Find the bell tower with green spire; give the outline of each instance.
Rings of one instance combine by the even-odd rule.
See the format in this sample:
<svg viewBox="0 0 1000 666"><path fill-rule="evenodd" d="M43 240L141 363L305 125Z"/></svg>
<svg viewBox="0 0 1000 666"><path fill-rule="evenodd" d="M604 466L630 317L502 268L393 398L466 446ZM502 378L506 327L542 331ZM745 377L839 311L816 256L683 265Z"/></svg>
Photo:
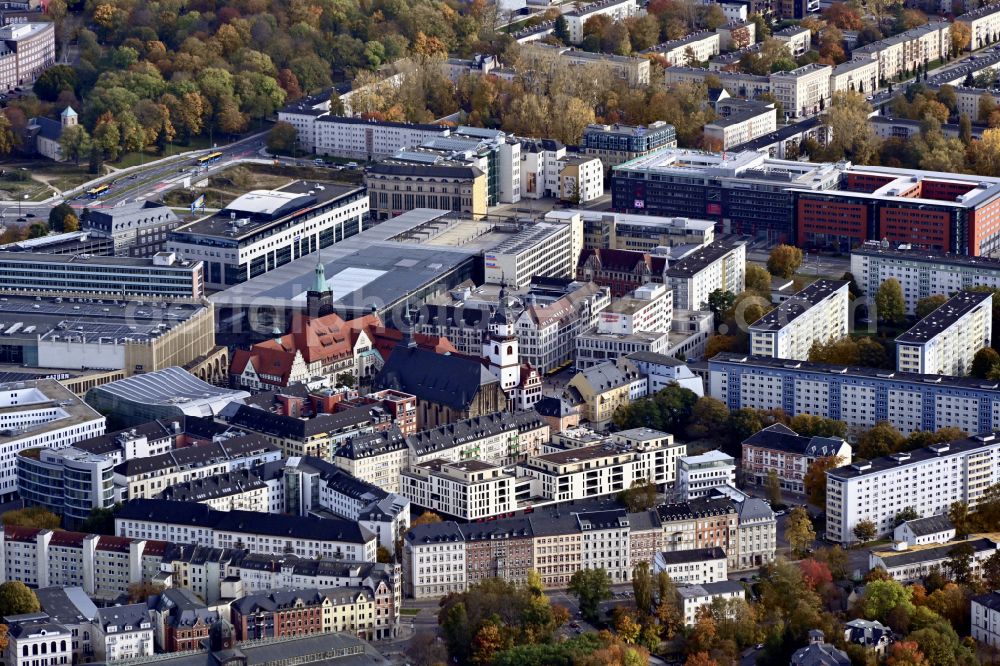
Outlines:
<svg viewBox="0 0 1000 666"><path fill-rule="evenodd" d="M332 297L332 293L328 286L326 281L325 270L321 257L321 252L317 252L317 262L314 271L314 278L312 287L307 293L307 313L310 318L316 318L333 312Z"/></svg>

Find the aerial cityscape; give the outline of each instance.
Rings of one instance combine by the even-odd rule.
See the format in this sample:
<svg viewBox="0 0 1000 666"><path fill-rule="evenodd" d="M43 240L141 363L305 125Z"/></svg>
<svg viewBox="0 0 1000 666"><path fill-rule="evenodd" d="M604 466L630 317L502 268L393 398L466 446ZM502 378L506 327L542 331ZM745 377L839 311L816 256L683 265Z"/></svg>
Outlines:
<svg viewBox="0 0 1000 666"><path fill-rule="evenodd" d="M1000 3L975 0L5 0L0 16L0 666L114 665L215 666L967 666L1000 663Z"/></svg>

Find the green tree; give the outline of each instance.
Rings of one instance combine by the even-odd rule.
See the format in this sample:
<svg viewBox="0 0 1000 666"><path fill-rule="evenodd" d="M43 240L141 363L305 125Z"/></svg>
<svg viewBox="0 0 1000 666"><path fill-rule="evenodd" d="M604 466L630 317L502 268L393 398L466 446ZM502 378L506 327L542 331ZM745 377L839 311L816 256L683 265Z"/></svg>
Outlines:
<svg viewBox="0 0 1000 666"><path fill-rule="evenodd" d="M775 275L786 279L791 278L801 265L803 260L803 255L801 249L787 244L781 244L772 249L767 262L767 269L771 275Z"/></svg>
<svg viewBox="0 0 1000 666"><path fill-rule="evenodd" d="M984 379L995 376L1000 373L1000 354L991 347L984 347L975 353L970 372L971 376Z"/></svg>
<svg viewBox="0 0 1000 666"><path fill-rule="evenodd" d="M996 590L1000 589L1000 551L996 551L982 563L982 576L989 590Z"/></svg>
<svg viewBox="0 0 1000 666"><path fill-rule="evenodd" d="M64 128L59 140L62 155L73 160L77 165L82 156L89 153L90 145L90 139L89 135L84 127L80 125L73 125Z"/></svg>
<svg viewBox="0 0 1000 666"><path fill-rule="evenodd" d="M20 581L8 581L0 584L0 617L4 617L29 613L35 613L40 611L40 605L35 593Z"/></svg>
<svg viewBox="0 0 1000 666"><path fill-rule="evenodd" d="M923 298L917 301L915 311L917 318L922 319L945 303L948 299L946 296L938 294Z"/></svg>
<svg viewBox="0 0 1000 666"><path fill-rule="evenodd" d="M81 531L91 534L114 535L115 530L114 521L116 513L121 507L121 503L117 503L109 508L103 508L95 507L91 509L90 513L81 526Z"/></svg>
<svg viewBox="0 0 1000 666"><path fill-rule="evenodd" d="M708 307L713 313L717 324L722 321L723 314L732 308L735 302L736 297L732 292L720 289L716 289L711 292L708 297Z"/></svg>
<svg viewBox="0 0 1000 666"><path fill-rule="evenodd" d="M349 371L337 374L335 379L336 385L349 388L354 388L356 385L356 379L354 373Z"/></svg>
<svg viewBox="0 0 1000 666"><path fill-rule="evenodd" d="M956 538L963 538L969 534L969 520L970 520L968 503L957 501L951 504L948 511L948 517L956 529Z"/></svg>
<svg viewBox="0 0 1000 666"><path fill-rule="evenodd" d="M623 504L627 507L630 512L639 512L648 510L656 506L657 496L655 485L643 478L635 480L630 487L621 493L620 498Z"/></svg>
<svg viewBox="0 0 1000 666"><path fill-rule="evenodd" d="M55 102L64 90L75 94L78 84L77 72L71 65L53 65L42 72L33 85L33 92L41 99L48 102Z"/></svg>
<svg viewBox="0 0 1000 666"><path fill-rule="evenodd" d="M675 385L670 385L651 396L631 403L616 411L613 418L615 425L622 429L637 427L647 427L668 432L683 432L690 421L694 406L699 397L688 389Z"/></svg>
<svg viewBox="0 0 1000 666"><path fill-rule="evenodd" d="M582 569L575 572L571 578L568 588L569 592L578 598L581 614L591 622L596 622L599 618L598 612L600 602L610 598L611 594L610 581L606 570L602 568L595 569Z"/></svg>
<svg viewBox="0 0 1000 666"><path fill-rule="evenodd" d="M906 307L901 284L894 278L890 278L881 284L876 294L875 300L876 312L879 320L898 325L905 321L906 313Z"/></svg>
<svg viewBox="0 0 1000 666"><path fill-rule="evenodd" d="M949 549L948 554L949 558L945 563L945 568L949 570L952 579L956 582L962 585L967 585L971 582L972 576L972 564L975 553L974 547L969 542L962 542Z"/></svg>
<svg viewBox="0 0 1000 666"><path fill-rule="evenodd" d="M914 507L910 506L895 515L894 522L894 528L902 524L902 523L921 518L921 516Z"/></svg>
<svg viewBox="0 0 1000 666"><path fill-rule="evenodd" d="M870 459L885 456L899 451L905 440L904 436L890 423L885 420L877 423L871 428L861 434L858 439L857 456L864 459Z"/></svg>
<svg viewBox="0 0 1000 666"><path fill-rule="evenodd" d="M64 202L51 209L48 219L49 228L57 232L65 232L64 221L69 215L74 215L74 210L70 205Z"/></svg>
<svg viewBox="0 0 1000 666"><path fill-rule="evenodd" d="M970 116L966 113L961 113L959 120L959 138L963 145L968 146L971 144L972 138L972 124Z"/></svg>
<svg viewBox="0 0 1000 666"><path fill-rule="evenodd" d="M60 528L61 518L43 507L32 506L8 511L0 515L0 522L5 526L12 526L51 530Z"/></svg>
<svg viewBox="0 0 1000 666"><path fill-rule="evenodd" d="M912 614L914 607L911 599L912 591L895 580L889 579L872 581L866 586L862 604L864 615L867 619L885 623L890 612L899 607Z"/></svg>
<svg viewBox="0 0 1000 666"><path fill-rule="evenodd" d="M726 428L731 446L737 447L741 445L743 441L763 429L764 425L763 421L760 416L755 410L747 408L742 408L731 413Z"/></svg>
<svg viewBox="0 0 1000 666"><path fill-rule="evenodd" d="M826 472L839 466L843 460L836 456L826 456L815 459L809 466L803 480L809 502L817 507L825 508L827 489L827 476Z"/></svg>
<svg viewBox="0 0 1000 666"><path fill-rule="evenodd" d="M564 44L569 44L570 35L567 21L565 17L561 14L556 18L555 22L553 35Z"/></svg>
<svg viewBox="0 0 1000 666"><path fill-rule="evenodd" d="M781 504L782 502L780 480L776 471L772 469L769 472L765 482L765 489L768 501L773 505Z"/></svg>
<svg viewBox="0 0 1000 666"><path fill-rule="evenodd" d="M875 523L869 520L861 520L854 526L853 533L855 537L859 542L864 543L871 541L877 536L877 528Z"/></svg>
<svg viewBox="0 0 1000 666"><path fill-rule="evenodd" d="M800 435L805 436L831 437L846 438L847 434L847 425L842 421L809 414L802 413L793 417L788 426Z"/></svg>
<svg viewBox="0 0 1000 666"><path fill-rule="evenodd" d="M729 417L729 410L723 402L710 396L701 396L697 401L692 409L691 420L687 430L689 436L693 438L702 438L714 433L718 433L724 430Z"/></svg>
<svg viewBox="0 0 1000 666"><path fill-rule="evenodd" d="M745 290L756 293L765 298L770 299L771 295L771 275L766 268L755 264L747 264L745 275Z"/></svg>
<svg viewBox="0 0 1000 666"><path fill-rule="evenodd" d="M20 142L14 132L13 127L6 114L0 113L0 155L9 155Z"/></svg>
<svg viewBox="0 0 1000 666"><path fill-rule="evenodd" d="M803 552L812 545L816 538L815 532L811 521L806 510L801 507L796 507L790 512L786 526L784 536L794 552L799 553Z"/></svg>
<svg viewBox="0 0 1000 666"><path fill-rule="evenodd" d="M653 580L648 561L641 561L633 567L632 585L636 606L640 613L647 616L651 611L653 607Z"/></svg>
<svg viewBox="0 0 1000 666"><path fill-rule="evenodd" d="M28 233L28 238L39 238L48 235L49 231L48 226L43 222L34 222L29 226Z"/></svg>
<svg viewBox="0 0 1000 666"><path fill-rule="evenodd" d="M298 132L296 128L289 123L282 121L278 121L271 129L267 138L267 147L270 152L274 154L290 154L297 148L298 140Z"/></svg>

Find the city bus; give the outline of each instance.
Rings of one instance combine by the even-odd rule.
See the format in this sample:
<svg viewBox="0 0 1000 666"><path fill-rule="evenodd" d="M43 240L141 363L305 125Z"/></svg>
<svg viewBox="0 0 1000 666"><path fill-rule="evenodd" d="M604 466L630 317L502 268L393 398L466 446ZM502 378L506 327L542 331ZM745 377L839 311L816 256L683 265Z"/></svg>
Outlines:
<svg viewBox="0 0 1000 666"><path fill-rule="evenodd" d="M221 152L214 152L197 159L198 166L205 166L212 163L216 161L223 156Z"/></svg>
<svg viewBox="0 0 1000 666"><path fill-rule="evenodd" d="M103 184L98 186L91 188L87 191L87 195L91 198L96 198L110 189L110 186L107 184Z"/></svg>

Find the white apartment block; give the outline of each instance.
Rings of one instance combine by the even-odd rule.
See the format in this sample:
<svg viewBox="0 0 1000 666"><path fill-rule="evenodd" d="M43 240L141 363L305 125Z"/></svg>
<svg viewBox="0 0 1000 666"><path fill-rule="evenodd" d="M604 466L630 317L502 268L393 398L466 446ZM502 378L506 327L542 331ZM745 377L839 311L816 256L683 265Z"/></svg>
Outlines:
<svg viewBox="0 0 1000 666"><path fill-rule="evenodd" d="M308 516L273 515L239 511L220 512L199 504L161 500L132 500L115 517L115 531L119 537L189 543L214 548L233 548L238 544L251 552L266 554L292 554L302 557L330 557L367 562L375 561L378 537L354 520Z"/></svg>
<svg viewBox="0 0 1000 666"><path fill-rule="evenodd" d="M719 450L713 450L700 455L682 456L678 459L677 468L677 481L676 485L681 501L687 501L710 494L714 490L725 486L736 487L735 469L735 459Z"/></svg>
<svg viewBox="0 0 1000 666"><path fill-rule="evenodd" d="M620 21L630 17L639 15L641 10L636 0L604 0L590 4L584 5L562 15L566 18L569 34L569 42L573 44L580 44L584 38L584 33L583 29L586 21L595 16L601 15L609 17L613 22Z"/></svg>
<svg viewBox="0 0 1000 666"><path fill-rule="evenodd" d="M708 61L713 57L719 55L721 48L721 36L719 32L704 30L691 34L679 39L669 41L653 47L645 52L661 55L670 66L683 65L689 65Z"/></svg>
<svg viewBox="0 0 1000 666"><path fill-rule="evenodd" d="M671 328L673 309L672 291L664 285L655 283L647 283L626 296L613 301L610 306L601 312L597 325L597 332L608 334L630 334L642 331L649 332L669 332Z"/></svg>
<svg viewBox="0 0 1000 666"><path fill-rule="evenodd" d="M291 124L296 130L297 134L296 138L299 149L311 153L316 149L316 120L330 111L330 97L319 98L311 97L296 102L278 111L278 121Z"/></svg>
<svg viewBox="0 0 1000 666"><path fill-rule="evenodd" d="M847 335L849 323L848 318L849 283L845 281L817 280L749 326L751 354L761 356L788 359L806 360L813 344L837 340Z"/></svg>
<svg viewBox="0 0 1000 666"><path fill-rule="evenodd" d="M595 497L622 492L641 479L661 487L675 482L668 472L678 467L676 460L686 452L686 445L674 445L672 435L669 439L657 438L644 441L615 442L562 450L550 448L549 452L530 456L518 468L518 476L531 477L531 495L558 502Z"/></svg>
<svg viewBox="0 0 1000 666"><path fill-rule="evenodd" d="M560 191L560 176L563 161L566 156L566 148L562 143L549 139L523 139L521 146L520 186L522 199L538 199L558 196Z"/></svg>
<svg viewBox="0 0 1000 666"><path fill-rule="evenodd" d="M681 612L685 626L692 627L696 624L699 612L702 608L710 607L716 599L727 601L733 599L745 599L746 591L742 584L737 581L722 580L715 582L701 584L678 586L676 590L681 606Z"/></svg>
<svg viewBox="0 0 1000 666"><path fill-rule="evenodd" d="M450 521L421 526L419 533L409 532L404 536L404 591L407 596L414 598L441 597L453 592L463 592L466 587L466 546L463 535L456 523Z"/></svg>
<svg viewBox="0 0 1000 666"><path fill-rule="evenodd" d="M750 110L736 111L728 116L719 117L704 126L704 134L713 149L726 150L743 144L775 131L777 127L776 113L774 105L768 104L757 110Z"/></svg>
<svg viewBox="0 0 1000 666"><path fill-rule="evenodd" d="M628 514L619 510L589 512L578 516L578 522L581 533L581 569L605 569L613 585L629 581L632 569L630 558L630 524Z"/></svg>
<svg viewBox="0 0 1000 666"><path fill-rule="evenodd" d="M317 154L365 160L375 160L393 156L399 151L415 145L419 145L430 139L450 136L450 129L441 125L405 123L369 120L327 114L316 117L314 122L315 150Z"/></svg>
<svg viewBox="0 0 1000 666"><path fill-rule="evenodd" d="M592 156L573 155L564 157L560 162L559 183L559 196L562 200L571 202L575 205L585 204L600 198L604 193L604 165L600 159Z"/></svg>
<svg viewBox="0 0 1000 666"><path fill-rule="evenodd" d="M897 369L904 372L962 376L968 375L971 369L974 356L981 348L990 346L992 334L992 292L961 291L921 320L913 327L896 338Z"/></svg>
<svg viewBox="0 0 1000 666"><path fill-rule="evenodd" d="M614 361L621 357L636 353L645 353L667 355L671 350L670 332L640 332L624 334L618 333L601 333L592 331L578 336L576 340L576 361L574 367L578 370L584 370L609 361Z"/></svg>
<svg viewBox="0 0 1000 666"><path fill-rule="evenodd" d="M859 287L872 302L881 284L891 278L897 279L901 286L908 313L914 313L918 300L934 295L950 295L961 290L977 286L1000 288L1000 260L983 256L968 256L937 254L924 250L913 250L906 246L898 249L882 248L878 242L869 242L851 252L851 271Z"/></svg>
<svg viewBox="0 0 1000 666"><path fill-rule="evenodd" d="M106 426L106 418L84 402L56 380L43 379L39 380L0 384L0 499L6 501L13 498L17 490L17 454L30 448L65 448L78 441L103 434Z"/></svg>
<svg viewBox="0 0 1000 666"><path fill-rule="evenodd" d="M859 57L835 66L832 71L830 81L830 89L831 97L835 92L854 91L869 95L878 90L880 86L879 71L879 63L877 59Z"/></svg>
<svg viewBox="0 0 1000 666"><path fill-rule="evenodd" d="M9 622L6 648L3 653L4 664L11 666L59 666L73 663L72 634L66 627L50 621L43 614L39 619L35 613L21 616L13 616Z"/></svg>
<svg viewBox="0 0 1000 666"><path fill-rule="evenodd" d="M578 258L583 247L583 220L569 218L561 221L545 221L526 225L496 246L484 253L484 271L486 283L503 284L512 289L526 288L534 277L572 277L575 273Z"/></svg>
<svg viewBox="0 0 1000 666"><path fill-rule="evenodd" d="M775 98L781 103L787 118L802 118L818 114L830 106L830 78L832 70L830 66L813 63L788 72L778 72L770 74L771 91Z"/></svg>
<svg viewBox="0 0 1000 666"><path fill-rule="evenodd" d="M535 411L518 411L514 412L500 412L474 417L407 436L410 468L435 460L456 462L473 458L496 465L511 465L527 456L535 455L550 438L550 426Z"/></svg>
<svg viewBox="0 0 1000 666"><path fill-rule="evenodd" d="M1000 592L995 591L971 598L971 633L974 640L995 649L1000 649Z"/></svg>
<svg viewBox="0 0 1000 666"><path fill-rule="evenodd" d="M956 17L955 21L967 24L971 32L971 37L969 49L973 51L981 49L995 42L1000 34L1000 7L993 5L987 5Z"/></svg>
<svg viewBox="0 0 1000 666"><path fill-rule="evenodd" d="M773 33L772 37L777 40L785 44L793 58L799 58L811 49L812 42L810 29L805 28L801 28L797 26L790 26L782 30Z"/></svg>
<svg viewBox="0 0 1000 666"><path fill-rule="evenodd" d="M513 512L518 508L515 495L515 475L500 466L473 459L454 462L437 460L417 465L401 474L401 494L415 505L463 520L472 521Z"/></svg>
<svg viewBox="0 0 1000 666"><path fill-rule="evenodd" d="M150 657L154 655L154 636L152 620L145 602L99 609L93 623L93 642L95 646L95 657L103 662L109 662Z"/></svg>
<svg viewBox="0 0 1000 666"><path fill-rule="evenodd" d="M741 293L745 286L746 246L741 242L730 244L719 240L691 252L676 261L671 261L664 271L664 284L668 285L673 293L673 306L675 310L707 310L709 294L718 289L736 294Z"/></svg>
<svg viewBox="0 0 1000 666"><path fill-rule="evenodd" d="M707 583L714 583L726 580L728 575L727 558L725 551L719 547L712 547L686 550L670 551L657 553L654 557L652 568L653 576L657 576L661 572L666 572L674 583L680 586L695 585L703 585Z"/></svg>
<svg viewBox="0 0 1000 666"><path fill-rule="evenodd" d="M827 539L847 546L857 541L852 531L859 522L869 520L875 523L879 536L892 532L894 516L910 506L921 516L945 515L953 502L965 502L973 509L986 488L1000 480L1000 439L993 433L866 461L828 471L827 516Z"/></svg>
<svg viewBox="0 0 1000 666"><path fill-rule="evenodd" d="M905 72L913 72L917 67L940 59L950 52L950 22L941 19L855 49L852 53L853 58L865 58L879 61L879 76L882 81L889 81ZM975 31L972 40L975 42Z"/></svg>

